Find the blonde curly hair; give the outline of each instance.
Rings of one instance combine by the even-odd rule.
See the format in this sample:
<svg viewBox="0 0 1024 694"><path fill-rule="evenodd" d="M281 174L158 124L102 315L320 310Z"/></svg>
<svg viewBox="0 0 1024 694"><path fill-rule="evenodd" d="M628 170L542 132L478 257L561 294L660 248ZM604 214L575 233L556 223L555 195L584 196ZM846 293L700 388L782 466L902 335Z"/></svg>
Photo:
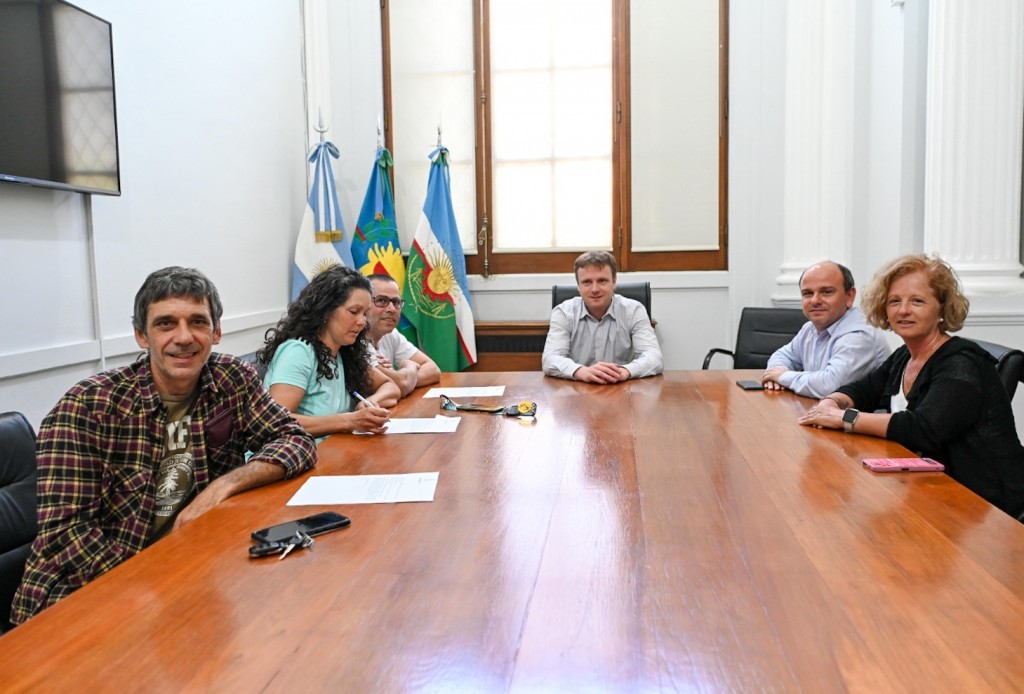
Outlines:
<svg viewBox="0 0 1024 694"><path fill-rule="evenodd" d="M929 285L939 302L941 309L940 315L945 331L955 332L962 328L969 309L969 301L963 293L960 281L952 267L937 255L914 254L897 258L878 270L861 297L861 309L870 325L883 329L890 329L886 308L891 285L896 279L917 272L925 272Z"/></svg>

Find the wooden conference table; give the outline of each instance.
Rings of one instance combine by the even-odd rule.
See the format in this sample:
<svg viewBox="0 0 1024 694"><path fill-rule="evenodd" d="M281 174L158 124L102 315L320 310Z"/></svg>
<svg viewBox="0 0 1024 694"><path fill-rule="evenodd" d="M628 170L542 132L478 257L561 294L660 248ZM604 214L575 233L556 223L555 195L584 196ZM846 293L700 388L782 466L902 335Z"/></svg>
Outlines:
<svg viewBox="0 0 1024 694"><path fill-rule="evenodd" d="M506 384L505 404L529 398L540 406L536 422L465 412L457 433L374 437L334 436L323 444L317 474L440 471L434 502L335 507L352 518L352 527L317 538L315 551L297 551L283 561L247 559L250 530L327 509L284 506L304 478L277 484L235 497L0 639L0 690L135 691L649 691L654 690L957 691L1020 690L1024 678L1024 527L940 473L875 474L862 467L862 457L906 455L904 448L881 440L801 427L794 420L811 402L788 393L744 392L732 383L755 372L678 372L611 387L593 387L522 372L445 375L444 386ZM395 410L396 416L434 416L440 405L416 393Z"/></svg>

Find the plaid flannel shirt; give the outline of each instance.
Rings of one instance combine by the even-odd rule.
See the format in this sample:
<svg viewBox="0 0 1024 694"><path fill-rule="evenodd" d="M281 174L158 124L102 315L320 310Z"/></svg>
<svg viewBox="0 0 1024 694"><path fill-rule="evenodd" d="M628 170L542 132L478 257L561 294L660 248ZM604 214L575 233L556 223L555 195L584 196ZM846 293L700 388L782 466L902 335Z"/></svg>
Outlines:
<svg viewBox="0 0 1024 694"><path fill-rule="evenodd" d="M37 443L39 529L12 607L11 622L20 623L142 550L147 544L155 506L155 479L165 440L166 409L155 387L147 357L132 365L90 377L72 388L42 422ZM192 413L191 426L197 493L214 479L244 464L246 450L256 451L252 458L282 466L288 478L312 468L316 460L316 444L286 410L270 398L252 367L228 355L212 354L200 375L200 391Z"/></svg>

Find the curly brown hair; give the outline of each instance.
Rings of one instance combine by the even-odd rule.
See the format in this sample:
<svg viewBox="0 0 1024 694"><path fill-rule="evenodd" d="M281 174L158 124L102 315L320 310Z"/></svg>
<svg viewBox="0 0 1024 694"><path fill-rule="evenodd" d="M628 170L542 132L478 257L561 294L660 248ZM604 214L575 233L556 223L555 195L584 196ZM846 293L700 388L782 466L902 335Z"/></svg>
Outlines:
<svg viewBox="0 0 1024 694"><path fill-rule="evenodd" d="M372 288L368 279L357 271L344 266L336 265L317 274L288 307L286 314L275 327L266 331L264 347L257 352L257 358L264 364L269 365L278 347L288 339L299 339L312 346L317 359L317 373L320 378L332 379L337 377L336 359L320 338L320 331L334 310L345 303L354 289L362 289L372 294ZM342 346L339 351L344 371L345 384L348 390L370 392L371 386L369 359L369 350L364 339L366 329L352 345Z"/></svg>
<svg viewBox="0 0 1024 694"><path fill-rule="evenodd" d="M928 279L928 283L940 304L944 330L954 332L962 328L969 309L969 301L963 293L959 279L952 267L937 255L914 254L899 257L879 269L862 295L861 308L869 324L882 329L890 329L886 308L891 285L896 279L917 272L923 272Z"/></svg>

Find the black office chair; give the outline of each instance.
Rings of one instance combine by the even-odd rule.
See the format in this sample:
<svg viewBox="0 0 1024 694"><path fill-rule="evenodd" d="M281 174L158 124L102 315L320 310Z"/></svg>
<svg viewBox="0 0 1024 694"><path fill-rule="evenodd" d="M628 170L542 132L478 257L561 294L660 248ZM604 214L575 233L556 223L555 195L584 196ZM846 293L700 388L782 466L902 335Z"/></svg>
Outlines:
<svg viewBox="0 0 1024 694"><path fill-rule="evenodd" d="M733 357L733 369L764 369L771 354L790 341L808 320L800 309L745 307L742 311L737 336L735 352L719 348L711 348L704 360L702 369L708 370L712 357L716 354L725 354Z"/></svg>
<svg viewBox="0 0 1024 694"><path fill-rule="evenodd" d="M631 283L620 283L616 285L615 293L640 302L646 310L649 318L652 318L651 311L651 289L650 282L633 282ZM579 296L578 286L574 285L553 285L552 290L552 308L569 299Z"/></svg>
<svg viewBox="0 0 1024 694"><path fill-rule="evenodd" d="M1018 349L971 338L977 344L990 353L996 360L996 368L1011 400L1013 399L1018 383L1024 380L1024 352Z"/></svg>
<svg viewBox="0 0 1024 694"><path fill-rule="evenodd" d="M12 627L9 621L11 604L17 588L21 580L29 550L37 531L36 506L36 490L37 470L35 452L35 434L30 424L20 412L0 413L0 634Z"/></svg>
<svg viewBox="0 0 1024 694"><path fill-rule="evenodd" d="M250 364L256 369L258 376L261 382L264 380L268 366L259 361L255 352L251 352L243 355L237 355L237 358Z"/></svg>

